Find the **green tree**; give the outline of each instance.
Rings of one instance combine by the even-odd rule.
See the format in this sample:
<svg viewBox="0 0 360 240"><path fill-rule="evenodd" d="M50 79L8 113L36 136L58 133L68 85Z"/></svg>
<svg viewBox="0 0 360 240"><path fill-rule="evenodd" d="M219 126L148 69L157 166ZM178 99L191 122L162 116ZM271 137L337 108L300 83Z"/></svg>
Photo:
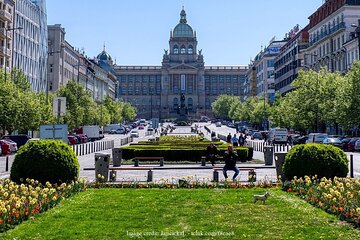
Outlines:
<svg viewBox="0 0 360 240"><path fill-rule="evenodd" d="M122 102L122 115L124 120L126 121L130 121L134 119L135 119L135 118L137 114L136 108L131 105L130 103L126 102Z"/></svg>
<svg viewBox="0 0 360 240"><path fill-rule="evenodd" d="M228 95L219 95L216 99L212 104L212 110L215 116L224 119L230 119L229 113L230 111L231 106L234 102L236 98Z"/></svg>

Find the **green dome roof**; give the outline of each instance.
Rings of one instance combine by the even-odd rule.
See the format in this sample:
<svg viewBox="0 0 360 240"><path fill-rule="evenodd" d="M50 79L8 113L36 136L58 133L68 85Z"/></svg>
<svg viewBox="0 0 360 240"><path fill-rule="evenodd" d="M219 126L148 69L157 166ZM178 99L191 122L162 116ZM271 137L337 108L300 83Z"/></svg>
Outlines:
<svg viewBox="0 0 360 240"><path fill-rule="evenodd" d="M193 29L187 24L186 13L184 9L183 8L180 14L180 23L176 25L175 29L174 27L173 36L176 37L183 36L188 37L192 37L193 35Z"/></svg>

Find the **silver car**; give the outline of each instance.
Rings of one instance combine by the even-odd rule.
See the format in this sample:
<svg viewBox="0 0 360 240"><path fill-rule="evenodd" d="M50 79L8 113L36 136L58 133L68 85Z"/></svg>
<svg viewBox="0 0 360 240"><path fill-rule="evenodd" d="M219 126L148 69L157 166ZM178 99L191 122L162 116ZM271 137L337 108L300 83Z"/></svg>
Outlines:
<svg viewBox="0 0 360 240"><path fill-rule="evenodd" d="M360 151L360 139L356 141L354 145L354 150L356 151Z"/></svg>

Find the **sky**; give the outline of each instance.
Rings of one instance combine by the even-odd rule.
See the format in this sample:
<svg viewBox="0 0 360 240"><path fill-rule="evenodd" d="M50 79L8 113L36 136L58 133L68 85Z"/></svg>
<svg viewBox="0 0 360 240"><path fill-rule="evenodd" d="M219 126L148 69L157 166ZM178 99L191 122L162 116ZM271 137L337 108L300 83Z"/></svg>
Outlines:
<svg viewBox="0 0 360 240"><path fill-rule="evenodd" d="M253 58L266 46L273 37L280 41L298 23L302 29L309 23L308 17L320 7L325 0L171 0L47 0L47 9L48 25L59 24L66 30L65 40L77 49L83 49L88 57L92 58L96 56L102 51L105 43L106 50L116 61L117 65L135 65L160 66L165 49L169 49L170 32L179 22L182 5L186 11L188 24L196 31L198 44L197 49L202 49L206 66L248 65Z"/></svg>

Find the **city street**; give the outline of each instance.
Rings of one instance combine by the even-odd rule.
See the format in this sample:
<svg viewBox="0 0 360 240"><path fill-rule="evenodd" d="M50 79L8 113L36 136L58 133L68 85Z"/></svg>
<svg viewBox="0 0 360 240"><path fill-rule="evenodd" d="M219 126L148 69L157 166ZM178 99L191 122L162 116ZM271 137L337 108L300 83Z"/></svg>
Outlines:
<svg viewBox="0 0 360 240"><path fill-rule="evenodd" d="M154 171L154 181L158 181L162 179L167 179L169 180L182 178L191 176L200 179L212 179L212 170L206 169L208 170L160 170ZM95 177L94 171L84 171L83 168L93 168L95 163L95 153L77 157L80 164L80 177L85 177L92 181ZM205 123L195 123L199 128L200 131L204 133L206 138L210 139L210 135L204 128L205 125L212 131L226 136L229 133L234 134L236 130L226 126L216 127L215 124ZM118 172L117 181L125 180L138 180L145 181L147 176L147 171L123 171ZM15 156L13 153L12 155L8 156L9 162L9 171L5 171L6 167L6 156L0 156L0 178L6 178L10 176L11 165ZM267 179L276 180L276 174L275 169L257 169L257 179ZM347 156L353 155L354 161L354 177L360 178L360 152L354 152L350 153L346 152ZM104 140L114 140L115 147L120 147L120 139L127 137L129 135L119 135L117 134L111 135L106 134ZM177 126L175 130L170 134L190 135L190 127L183 127ZM146 129L139 131L140 138L134 138L134 142L145 140L154 137L153 135L145 136ZM264 160L264 156L262 152L254 151L254 159ZM247 177L247 172L240 172L240 181L246 181ZM113 150L105 150L101 152L111 154ZM222 174L219 174L221 181L223 178ZM241 163L242 167L246 167L246 164ZM166 166L171 167L171 165L165 165ZM190 165L188 166L194 166L194 164Z"/></svg>

